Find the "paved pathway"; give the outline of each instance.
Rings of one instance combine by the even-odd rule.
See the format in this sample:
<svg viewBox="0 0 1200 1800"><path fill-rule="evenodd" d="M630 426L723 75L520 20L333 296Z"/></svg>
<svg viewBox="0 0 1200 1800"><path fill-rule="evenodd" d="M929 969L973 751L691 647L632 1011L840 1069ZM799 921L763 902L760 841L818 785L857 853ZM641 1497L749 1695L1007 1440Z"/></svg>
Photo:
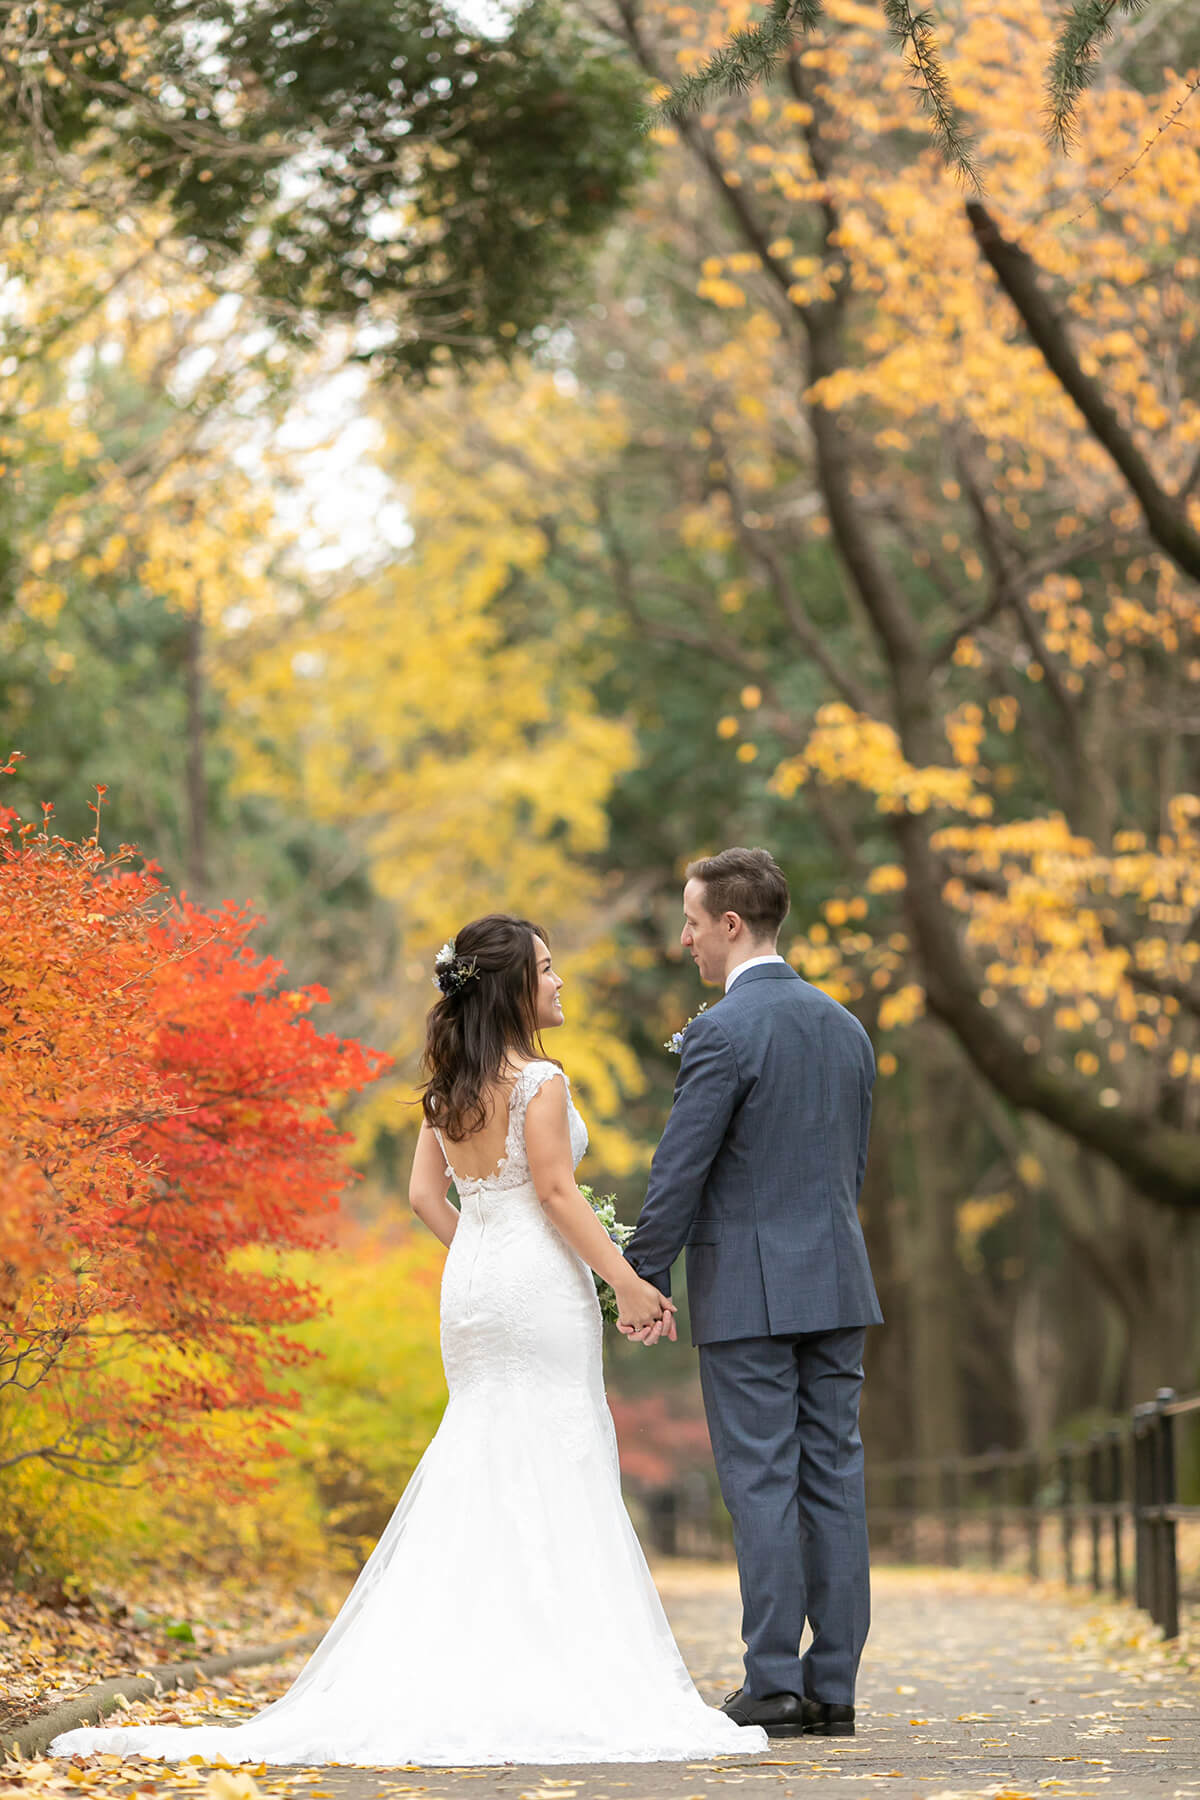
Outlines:
<svg viewBox="0 0 1200 1800"><path fill-rule="evenodd" d="M765 1757L712 1763L466 1770L265 1770L257 1777L260 1790L316 1800L593 1800L722 1800L728 1787L746 1786L745 1800L858 1800L884 1792L901 1800L1095 1796L1099 1800L1200 1800L1200 1658L1154 1644L1154 1633L1130 1610L1028 1587L1014 1578L883 1569L875 1583L875 1623L861 1675L858 1736L851 1740L777 1740ZM741 1676L737 1599L730 1570L665 1564L656 1573L692 1675L708 1699L719 1700ZM289 1672L278 1670L195 1693L196 1707L175 1700L185 1718L237 1716L283 1688ZM205 1770L185 1770L178 1781L155 1769L157 1793L194 1793L210 1779ZM209 1800L239 1800L245 1778L217 1777Z"/></svg>

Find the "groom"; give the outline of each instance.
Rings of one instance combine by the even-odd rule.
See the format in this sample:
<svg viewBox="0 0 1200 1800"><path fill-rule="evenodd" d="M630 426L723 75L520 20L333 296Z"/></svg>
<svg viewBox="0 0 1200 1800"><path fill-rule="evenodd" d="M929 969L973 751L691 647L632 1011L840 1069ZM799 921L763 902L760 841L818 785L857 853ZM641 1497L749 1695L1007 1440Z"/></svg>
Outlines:
<svg viewBox="0 0 1200 1800"><path fill-rule="evenodd" d="M763 1726L770 1736L854 1735L854 1682L869 1623L869 1570L858 1412L865 1327L882 1322L856 1209L866 1161L874 1060L868 1034L845 1008L799 977L774 947L790 903L785 877L766 850L733 848L689 865L684 895L683 943L705 982L724 985L725 998L686 1027L672 1111L653 1160L647 1196L626 1255L640 1274L668 1295L670 1266L686 1244L689 1305L709 1428L722 1492L732 1518L743 1605L745 1683L722 1708L737 1723ZM814 1640L802 1659L798 1649L807 1616Z"/></svg>

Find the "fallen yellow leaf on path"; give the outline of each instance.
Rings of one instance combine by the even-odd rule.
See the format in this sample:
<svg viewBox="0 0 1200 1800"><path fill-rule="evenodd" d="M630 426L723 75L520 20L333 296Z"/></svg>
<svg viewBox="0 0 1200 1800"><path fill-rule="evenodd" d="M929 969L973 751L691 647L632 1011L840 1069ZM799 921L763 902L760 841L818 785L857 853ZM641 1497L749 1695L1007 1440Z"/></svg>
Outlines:
<svg viewBox="0 0 1200 1800"><path fill-rule="evenodd" d="M243 1770L219 1769L211 1774L205 1786L205 1800L262 1800L261 1791L253 1777Z"/></svg>

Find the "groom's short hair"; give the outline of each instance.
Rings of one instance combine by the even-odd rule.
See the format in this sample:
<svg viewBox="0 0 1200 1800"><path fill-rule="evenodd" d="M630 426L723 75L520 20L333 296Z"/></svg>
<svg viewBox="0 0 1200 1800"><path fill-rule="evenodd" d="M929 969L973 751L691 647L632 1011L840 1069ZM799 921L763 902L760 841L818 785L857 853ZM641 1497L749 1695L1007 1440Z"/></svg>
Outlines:
<svg viewBox="0 0 1200 1800"><path fill-rule="evenodd" d="M785 877L772 856L766 849L734 847L693 862L687 866L686 878L700 881L704 887L705 909L716 918L730 910L739 915L756 938L775 937L790 908L790 895Z"/></svg>

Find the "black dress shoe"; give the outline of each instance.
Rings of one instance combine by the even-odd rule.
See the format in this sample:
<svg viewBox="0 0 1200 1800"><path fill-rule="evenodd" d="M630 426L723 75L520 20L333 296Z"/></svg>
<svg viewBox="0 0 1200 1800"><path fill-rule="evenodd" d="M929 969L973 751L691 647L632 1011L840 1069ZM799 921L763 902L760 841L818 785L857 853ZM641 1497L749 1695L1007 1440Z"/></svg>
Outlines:
<svg viewBox="0 0 1200 1800"><path fill-rule="evenodd" d="M781 1693L758 1699L749 1698L742 1687L727 1697L720 1710L739 1726L760 1726L771 1738L799 1736L806 1730L805 1715L806 1702L793 1693Z"/></svg>
<svg viewBox="0 0 1200 1800"><path fill-rule="evenodd" d="M803 1701L803 1730L805 1734L832 1736L855 1736L855 1708L850 1705L822 1702L806 1697Z"/></svg>

